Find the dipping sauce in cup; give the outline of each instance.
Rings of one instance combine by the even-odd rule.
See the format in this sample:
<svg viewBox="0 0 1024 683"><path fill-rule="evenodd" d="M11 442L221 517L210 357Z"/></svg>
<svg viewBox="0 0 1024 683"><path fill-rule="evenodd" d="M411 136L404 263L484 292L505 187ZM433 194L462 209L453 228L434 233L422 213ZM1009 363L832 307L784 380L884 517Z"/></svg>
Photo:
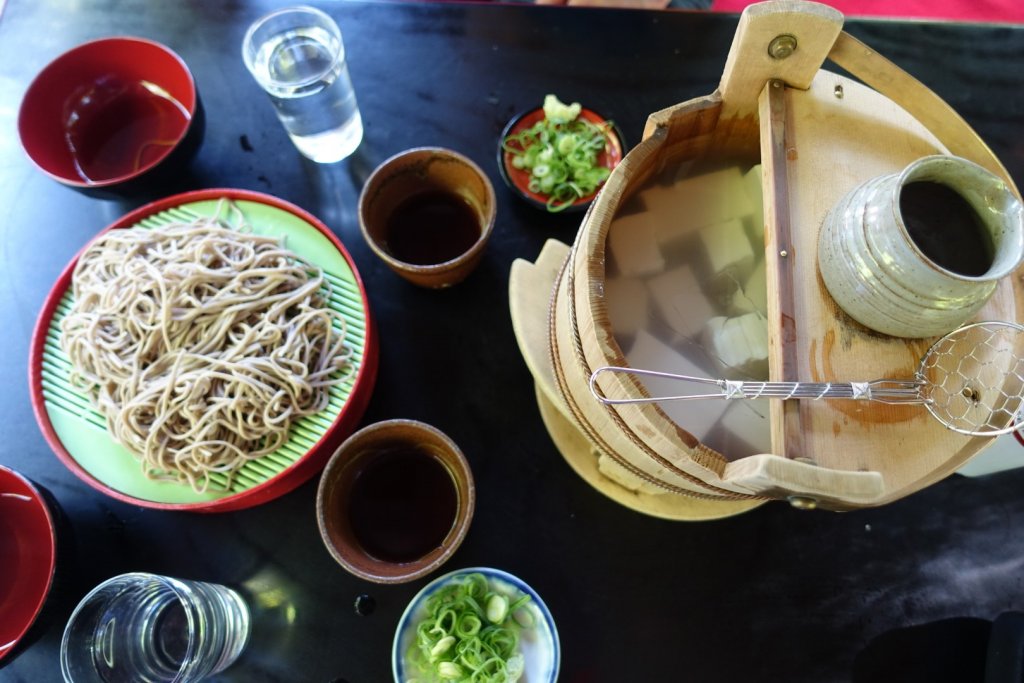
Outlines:
<svg viewBox="0 0 1024 683"><path fill-rule="evenodd" d="M442 148L415 148L398 154L384 162L372 173L361 192L358 211L361 230L371 249L396 273L417 285L432 288L447 287L463 280L479 263L485 245L493 229L496 211L494 190L485 173L472 161L459 153Z"/></svg>
<svg viewBox="0 0 1024 683"><path fill-rule="evenodd" d="M400 444L359 459L347 505L347 513L355 538L368 553L385 561L402 563L415 561L441 545L454 525L457 511L457 491L453 480L445 465L427 448L416 444Z"/></svg>
<svg viewBox="0 0 1024 683"><path fill-rule="evenodd" d="M479 219L470 203L456 194L443 191L429 191L406 198L397 206L386 222L384 248L400 261L416 265L430 265L451 261L469 250L480 237Z"/></svg>
<svg viewBox="0 0 1024 683"><path fill-rule="evenodd" d="M408 420L392 420L369 425L346 440L330 459L321 478L317 498L318 525L325 544L336 561L356 576L379 583L398 583L414 580L441 566L460 545L468 529L475 505L475 487L469 466L459 449L446 435L424 423Z"/></svg>

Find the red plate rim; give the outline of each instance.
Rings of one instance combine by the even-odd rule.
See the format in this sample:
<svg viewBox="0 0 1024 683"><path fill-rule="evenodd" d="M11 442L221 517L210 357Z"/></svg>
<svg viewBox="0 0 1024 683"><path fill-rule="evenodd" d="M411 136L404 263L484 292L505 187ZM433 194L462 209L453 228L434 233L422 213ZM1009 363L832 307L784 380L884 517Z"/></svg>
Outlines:
<svg viewBox="0 0 1024 683"><path fill-rule="evenodd" d="M511 164L512 154L504 150L504 141L508 136L532 125L544 117L544 109L540 107L523 112L511 119L502 132L498 144L498 164L501 177L514 192L531 204L543 209L547 210L547 196L530 191L528 187L529 174L525 171L514 168ZM622 133L613 122L608 132L606 148L599 157L599 161L610 170L614 169L621 161L624 155L624 145ZM578 199L570 206L558 212L571 212L584 209L591 203L604 184L602 183L594 192ZM583 107L580 112L579 117L596 124L607 123L607 119L593 110Z"/></svg>
<svg viewBox="0 0 1024 683"><path fill-rule="evenodd" d="M95 489L122 502L153 509L204 512L222 512L253 507L285 494L302 484L322 468L330 454L330 448L339 444L356 426L365 410L376 379L378 358L376 333L363 281L350 255L338 238L316 217L292 203L260 192L225 188L217 188L186 192L151 202L130 212L106 227L80 249L63 270L46 298L32 335L29 362L29 379L32 407L44 437L61 461L77 476ZM336 419L306 454L279 474L256 486L218 500L189 503L167 503L144 500L121 492L96 479L83 468L66 449L56 433L47 413L42 392L41 363L46 336L56 308L70 285L73 271L81 254L101 236L111 230L129 227L150 215L187 203L221 198L247 200L279 208L304 220L328 238L350 267L364 305L364 357L353 385L352 393Z"/></svg>
<svg viewBox="0 0 1024 683"><path fill-rule="evenodd" d="M9 643L0 643L0 662L9 654L16 650L18 644L37 620L41 612L53 585L56 570L57 558L57 549L56 526L54 516L41 491L27 477L8 467L0 465L0 469L14 477L27 489L31 492L33 501L44 514L49 532L48 545L47 580L44 588L39 595L35 596L30 618L26 620L15 639Z"/></svg>

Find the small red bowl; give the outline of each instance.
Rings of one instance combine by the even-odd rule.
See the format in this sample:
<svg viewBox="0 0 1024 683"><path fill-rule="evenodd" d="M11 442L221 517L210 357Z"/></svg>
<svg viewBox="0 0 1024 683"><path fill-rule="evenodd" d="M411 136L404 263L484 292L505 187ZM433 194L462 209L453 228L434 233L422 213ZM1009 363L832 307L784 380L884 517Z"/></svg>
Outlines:
<svg viewBox="0 0 1024 683"><path fill-rule="evenodd" d="M23 97L18 118L18 133L27 155L40 170L58 182L90 194L123 193L137 188L139 178L151 176L154 169L179 166L193 156L201 141L204 125L202 109L194 79L183 59L167 47L146 39L130 37L110 37L79 45L55 59L38 74Z"/></svg>
<svg viewBox="0 0 1024 683"><path fill-rule="evenodd" d="M0 465L0 661L16 650L19 643L37 620L52 586L57 562L57 536L54 514L49 507L41 490L25 477L6 467Z"/></svg>
<svg viewBox="0 0 1024 683"><path fill-rule="evenodd" d="M543 108L537 108L522 113L511 119L502 132L498 142L498 165L502 179L518 196L538 208L547 209L548 196L529 190L530 171L515 168L512 164L513 154L504 148L504 141L510 136L529 128L546 117ZM597 158L597 164L614 169L622 159L624 154L624 145L622 133L613 122L607 133L607 142L604 150ZM603 184L592 193L578 199L569 207L559 210L560 213L581 211L590 205ZM599 125L609 123L604 117L590 109L583 108L578 117Z"/></svg>

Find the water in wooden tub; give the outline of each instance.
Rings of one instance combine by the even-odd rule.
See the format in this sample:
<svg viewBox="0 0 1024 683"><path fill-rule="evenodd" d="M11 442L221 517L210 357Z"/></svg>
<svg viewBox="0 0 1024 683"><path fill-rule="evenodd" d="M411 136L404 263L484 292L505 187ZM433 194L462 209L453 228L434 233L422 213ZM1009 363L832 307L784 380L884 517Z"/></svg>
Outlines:
<svg viewBox="0 0 1024 683"><path fill-rule="evenodd" d="M640 188L621 208L609 230L606 290L609 317L616 339L631 367L705 377L745 380L768 380L767 300L761 191L761 167L728 167L694 174L684 166L667 169ZM771 451L768 402L760 399L752 401L700 400L659 402L660 408L677 424L730 460ZM638 377L653 397L684 393L678 383L660 378Z"/></svg>

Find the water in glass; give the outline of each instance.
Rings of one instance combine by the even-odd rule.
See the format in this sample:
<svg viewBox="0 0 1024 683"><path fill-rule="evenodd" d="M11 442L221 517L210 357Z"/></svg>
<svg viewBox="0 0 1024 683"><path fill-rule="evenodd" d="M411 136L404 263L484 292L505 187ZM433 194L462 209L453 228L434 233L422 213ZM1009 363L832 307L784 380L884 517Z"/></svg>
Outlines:
<svg viewBox="0 0 1024 683"><path fill-rule="evenodd" d="M268 93L286 130L300 152L315 161L326 163L337 161L350 155L360 143L363 133L363 125L345 59L345 53L340 37L319 25L289 29L270 35L257 46L253 63L254 75Z"/></svg>
<svg viewBox="0 0 1024 683"><path fill-rule="evenodd" d="M247 606L236 592L223 586L144 574L129 574L102 585L84 599L69 623L62 647L63 670L66 681L101 681L105 683L157 683L198 681L229 666L245 647L250 632L250 616Z"/></svg>

